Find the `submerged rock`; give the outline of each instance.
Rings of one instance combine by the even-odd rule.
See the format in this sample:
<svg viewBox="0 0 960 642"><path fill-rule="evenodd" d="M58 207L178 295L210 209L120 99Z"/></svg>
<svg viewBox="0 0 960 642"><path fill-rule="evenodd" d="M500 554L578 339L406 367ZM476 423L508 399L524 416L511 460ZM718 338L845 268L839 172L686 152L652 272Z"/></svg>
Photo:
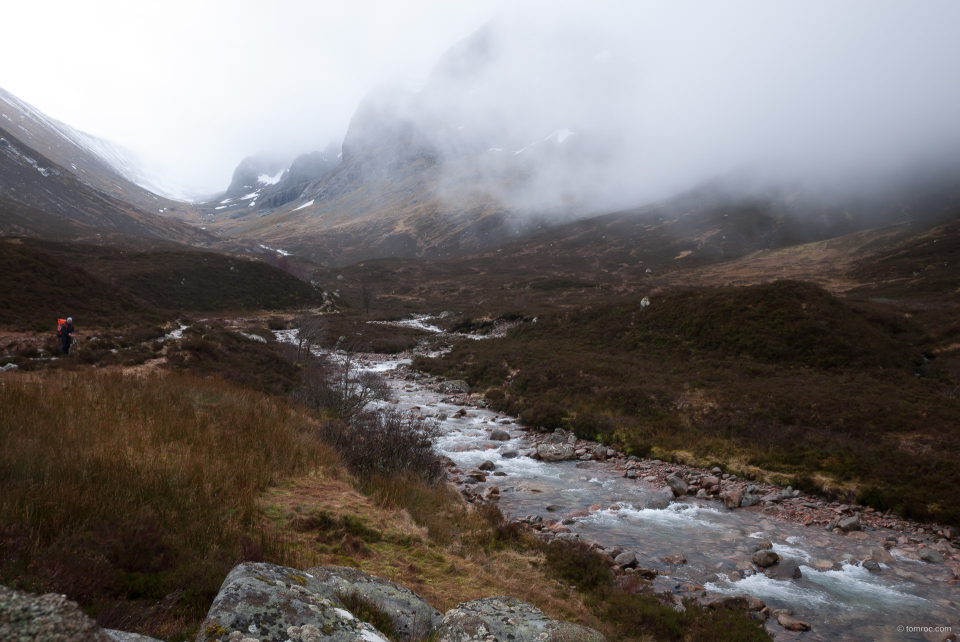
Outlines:
<svg viewBox="0 0 960 642"><path fill-rule="evenodd" d="M447 612L439 629L437 642L486 642L491 640L517 642L605 642L606 638L596 631L576 624L553 620L537 608L511 597L490 597L463 603Z"/></svg>

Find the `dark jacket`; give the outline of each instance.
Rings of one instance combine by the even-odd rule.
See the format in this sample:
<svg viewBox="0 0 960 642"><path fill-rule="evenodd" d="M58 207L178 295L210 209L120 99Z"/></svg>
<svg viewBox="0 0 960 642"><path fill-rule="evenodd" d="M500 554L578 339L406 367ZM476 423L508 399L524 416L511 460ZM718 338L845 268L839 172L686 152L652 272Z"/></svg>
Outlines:
<svg viewBox="0 0 960 642"><path fill-rule="evenodd" d="M65 324L61 332L61 337L62 345L67 346L71 344L71 339L70 335L74 332L74 328L73 324Z"/></svg>

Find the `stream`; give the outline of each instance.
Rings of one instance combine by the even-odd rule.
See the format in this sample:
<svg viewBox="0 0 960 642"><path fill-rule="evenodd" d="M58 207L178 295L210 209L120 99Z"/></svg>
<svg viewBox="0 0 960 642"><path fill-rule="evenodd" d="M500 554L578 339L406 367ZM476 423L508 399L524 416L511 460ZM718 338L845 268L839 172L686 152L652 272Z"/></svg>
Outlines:
<svg viewBox="0 0 960 642"><path fill-rule="evenodd" d="M485 482L472 487L476 491L495 484L500 490L498 506L509 520L534 515L558 520L574 515L576 520L568 526L581 540L635 552L640 566L659 571L653 585L659 591L668 589L681 596L712 595L745 593L761 599L771 608L791 609L796 617L813 625L807 633L788 632L772 618L765 625L777 639L831 640L925 640L924 633L897 627L948 627L960 632L960 587L949 581L955 576L946 564L921 562L896 555L896 561L875 574L857 564L890 535L902 534L884 529L871 530L869 539L857 540L817 528L782 522L756 508L727 509L719 502L682 496L663 509L642 509L646 498L662 497L661 489L640 480L625 479L611 461L570 461L546 463L524 456L506 457L502 454L534 447L530 434L512 418L492 410L453 403L457 399L434 391L433 386L405 379L411 356L359 355L358 366L381 374L390 385L397 408L431 417L443 414L449 417L439 422L443 433L434 448L454 461L459 469L468 470L489 459L496 466ZM754 546L761 538L772 542L775 553L798 561L803 577L795 580L775 580L758 573L733 581L729 574L747 568ZM665 556L677 553L684 555L689 563L675 567L662 562ZM492 441L489 432L495 427L509 431L510 441ZM422 319L416 319L416 327L435 329ZM463 407L468 414L460 419L452 416ZM289 340L285 333L277 332L279 340ZM588 511L600 503L602 510Z"/></svg>

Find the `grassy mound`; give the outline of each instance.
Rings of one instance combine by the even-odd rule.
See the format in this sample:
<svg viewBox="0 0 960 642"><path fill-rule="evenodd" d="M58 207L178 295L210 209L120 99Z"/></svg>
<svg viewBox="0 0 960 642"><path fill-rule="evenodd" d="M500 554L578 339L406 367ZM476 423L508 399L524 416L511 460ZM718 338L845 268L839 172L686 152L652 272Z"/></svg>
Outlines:
<svg viewBox="0 0 960 642"><path fill-rule="evenodd" d="M571 334L585 347L622 352L642 351L654 346L692 354L701 352L752 358L766 363L798 365L821 369L851 366L864 367L908 367L922 364L920 352L903 339L917 333L904 320L892 317L882 319L841 301L815 285L793 281L781 281L759 286L743 288L734 287L679 291L657 298L657 304L644 308L640 300L585 309L540 320L517 331L517 340L537 340L560 333Z"/></svg>
<svg viewBox="0 0 960 642"><path fill-rule="evenodd" d="M321 302L321 293L310 284L264 262L210 252L187 250L131 251L105 246L24 239L0 240L0 325L40 331L55 328L56 318L70 315L83 326L121 326L133 323L155 322L175 312L211 312L284 309L313 305Z"/></svg>
<svg viewBox="0 0 960 642"><path fill-rule="evenodd" d="M0 325L39 331L55 332L57 319L71 314L78 323L102 326L121 326L138 321L159 321L161 316L158 310L125 292L119 291L107 282L94 276L82 268L35 246L34 241L14 239L0 240Z"/></svg>

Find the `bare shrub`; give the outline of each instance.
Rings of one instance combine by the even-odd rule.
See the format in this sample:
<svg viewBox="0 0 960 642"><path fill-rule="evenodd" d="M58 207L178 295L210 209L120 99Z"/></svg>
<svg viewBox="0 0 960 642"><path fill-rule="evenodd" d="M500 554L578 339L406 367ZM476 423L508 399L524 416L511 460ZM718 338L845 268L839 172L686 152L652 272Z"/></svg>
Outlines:
<svg viewBox="0 0 960 642"><path fill-rule="evenodd" d="M362 410L370 402L388 399L389 388L381 376L374 373L361 370L356 364L352 353L348 352L315 360L303 373L301 387L292 394L296 401L315 409L325 411L334 418L347 420Z"/></svg>
<svg viewBox="0 0 960 642"><path fill-rule="evenodd" d="M297 343L297 362L299 363L302 357L304 363L309 363L312 346L321 344L326 334L328 325L325 316L313 314L308 310L303 310L290 321L289 327L294 330Z"/></svg>
<svg viewBox="0 0 960 642"><path fill-rule="evenodd" d="M432 448L432 442L440 433L439 425L434 420L420 420L394 409L356 413L349 422L333 421L324 423L319 430L321 439L334 446L341 454L345 462L358 477L369 480L377 476L389 475L402 476L411 474L432 484L444 478L445 470L439 456Z"/></svg>

